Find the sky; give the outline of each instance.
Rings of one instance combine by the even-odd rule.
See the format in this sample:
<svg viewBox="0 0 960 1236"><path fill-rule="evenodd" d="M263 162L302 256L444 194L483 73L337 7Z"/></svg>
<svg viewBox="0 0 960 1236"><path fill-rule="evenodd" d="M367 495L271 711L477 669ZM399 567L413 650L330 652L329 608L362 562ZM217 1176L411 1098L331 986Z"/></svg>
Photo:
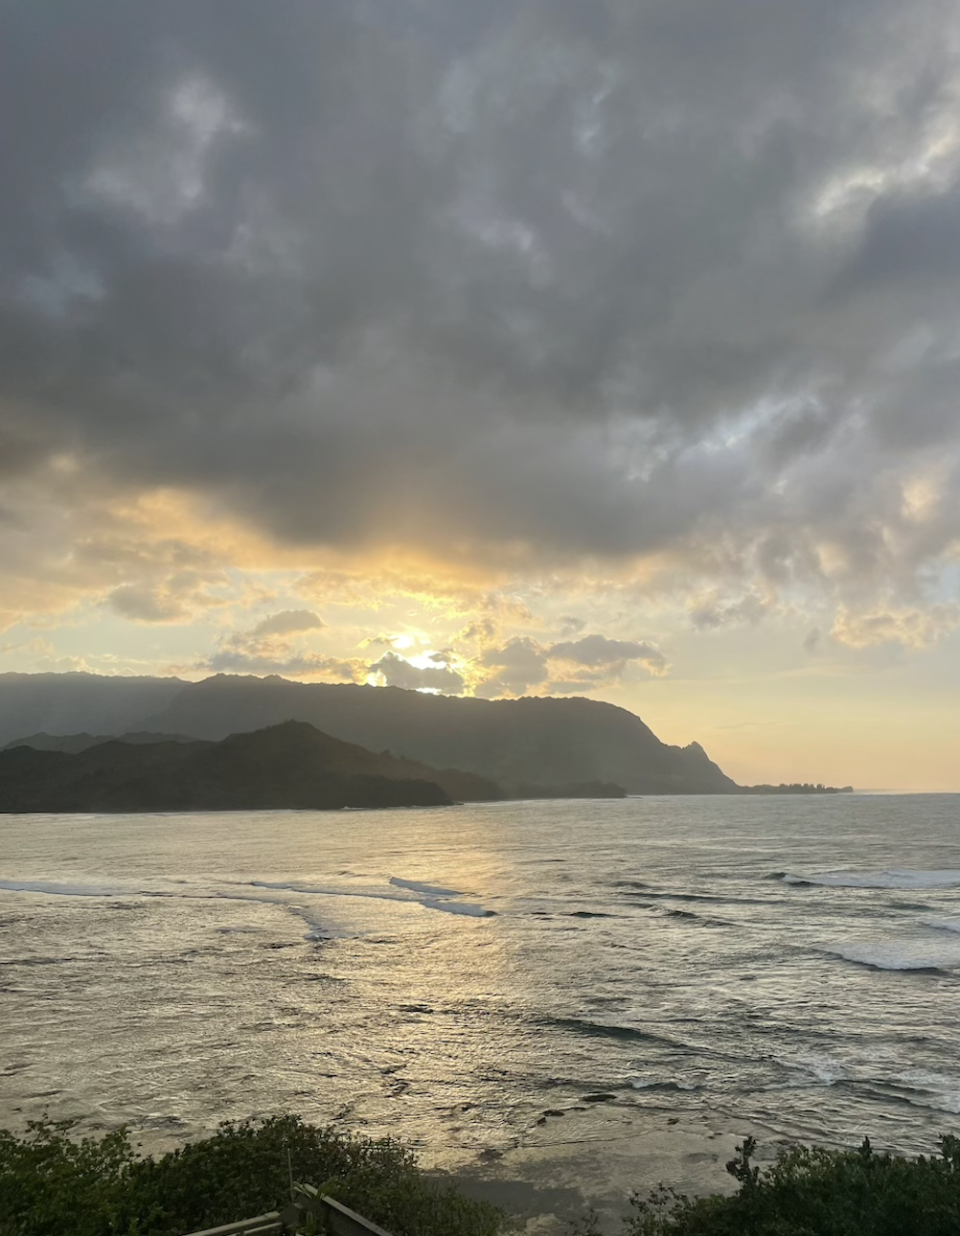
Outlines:
<svg viewBox="0 0 960 1236"><path fill-rule="evenodd" d="M209 0L82 0L66 5L0 0L0 670L149 674L274 673L306 681L354 681L484 697L581 694L629 707L668 742L698 741L740 782L811 780L871 787L960 790L960 25L954 0Z"/></svg>

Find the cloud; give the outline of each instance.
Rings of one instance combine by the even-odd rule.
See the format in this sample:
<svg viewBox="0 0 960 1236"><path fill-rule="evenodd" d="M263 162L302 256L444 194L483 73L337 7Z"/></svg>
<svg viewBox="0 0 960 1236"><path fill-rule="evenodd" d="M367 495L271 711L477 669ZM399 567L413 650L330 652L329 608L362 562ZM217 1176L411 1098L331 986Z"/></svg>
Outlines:
<svg viewBox="0 0 960 1236"><path fill-rule="evenodd" d="M942 603L931 606L928 610L912 609L888 610L865 614L853 614L844 610L838 616L830 633L833 639L849 648L860 649L886 645L918 649L927 647L960 626L960 605L953 603Z"/></svg>
<svg viewBox="0 0 960 1236"><path fill-rule="evenodd" d="M361 681L365 666L357 661L329 656L313 651L295 651L286 646L267 648L226 645L222 647L209 658L191 667L194 671L199 669L206 672L267 675L276 674L297 679L320 679L336 682L350 682Z"/></svg>
<svg viewBox="0 0 960 1236"><path fill-rule="evenodd" d="M281 611L261 620L250 633L253 638L260 638L271 635L285 635L322 629L326 625L315 612L300 609Z"/></svg>
<svg viewBox="0 0 960 1236"><path fill-rule="evenodd" d="M708 630L741 623L757 624L769 611L770 606L768 601L754 593L749 593L735 602L722 600L714 594L700 599L689 612L690 622L697 630Z"/></svg>
<svg viewBox="0 0 960 1236"><path fill-rule="evenodd" d="M546 651L532 638L524 636L510 638L503 647L487 649L478 659L479 665L496 672L486 677L476 692L482 696L493 697L501 694L522 695L532 687L540 687L546 680L548 675Z"/></svg>
<svg viewBox="0 0 960 1236"><path fill-rule="evenodd" d="M628 661L638 661L652 673L658 674L666 671L666 660L662 652L651 644L645 642L616 640L595 634L586 636L576 641L556 643L546 652L549 659L566 661L587 667L610 669L623 666Z"/></svg>
<svg viewBox="0 0 960 1236"><path fill-rule="evenodd" d="M581 633L585 628L587 624L585 620L579 617L570 615L562 615L560 623L560 627L562 635L567 638L571 638Z"/></svg>
<svg viewBox="0 0 960 1236"><path fill-rule="evenodd" d="M215 653L192 668L205 671L252 674L274 674L350 682L363 680L366 668L364 662L329 655L305 646L300 638L307 633L324 629L326 624L311 610L283 610L266 617L249 629L228 631L221 635Z"/></svg>
<svg viewBox="0 0 960 1236"><path fill-rule="evenodd" d="M667 665L663 652L647 642L612 639L593 633L575 641L566 641L544 646L528 636L513 637L501 647L487 649L478 660L479 665L494 672L485 677L476 692L488 697L500 694L522 695L532 688L571 692L589 690L620 678L629 663L639 663L651 674L666 673ZM571 677L571 667L578 668Z"/></svg>
<svg viewBox="0 0 960 1236"><path fill-rule="evenodd" d="M823 633L819 627L814 627L810 629L803 642L804 651L811 656L819 652L822 646L823 640Z"/></svg>
<svg viewBox="0 0 960 1236"><path fill-rule="evenodd" d="M35 4L7 5L0 20L6 56L0 98L5 193L0 208L0 511L0 583L6 616L55 608L87 594L137 622L181 622L203 603L172 590L157 566L70 560L74 535L103 503L164 491L201 497L218 516L290 552L406 550L425 559L533 579L600 561L627 573L641 560L669 560L691 594L811 597L867 616L916 595L916 582L956 557L960 526L956 272L960 232L959 51L934 0L818 0L792 5L720 0L625 5L616 0L339 4L90 0L52 31ZM690 615L701 629L752 619L740 601L709 604ZM938 476L922 509L904 500L917 476ZM487 667L536 686L536 653L525 667ZM504 640L492 617L479 617L477 638Z"/></svg>
<svg viewBox="0 0 960 1236"><path fill-rule="evenodd" d="M109 594L107 601L111 608L124 617L141 622L173 622L186 620L190 615L180 600L168 594L164 594L157 589L141 585L122 585Z"/></svg>
<svg viewBox="0 0 960 1236"><path fill-rule="evenodd" d="M428 690L457 696L464 690L465 680L458 672L444 665L416 666L389 650L376 662L369 666L369 673L379 677L384 685L413 690Z"/></svg>
<svg viewBox="0 0 960 1236"><path fill-rule="evenodd" d="M191 621L197 613L224 604L224 599L216 593L216 587L224 585L225 577L218 569L194 569L190 567L170 571L166 555L161 552L159 561L144 553L132 555L132 560L120 567L124 574L140 575L138 582L121 584L106 595L106 606L117 614L129 620L144 623L185 623ZM101 567L106 566L111 554L103 546L96 548L88 544L81 548L77 557L96 559ZM178 553L176 557L189 560L190 556Z"/></svg>

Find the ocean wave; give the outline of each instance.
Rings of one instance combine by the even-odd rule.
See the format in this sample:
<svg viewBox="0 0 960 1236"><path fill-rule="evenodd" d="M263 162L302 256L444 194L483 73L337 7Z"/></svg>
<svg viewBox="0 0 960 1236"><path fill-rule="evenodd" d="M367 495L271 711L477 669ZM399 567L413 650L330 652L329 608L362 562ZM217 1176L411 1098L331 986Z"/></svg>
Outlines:
<svg viewBox="0 0 960 1236"><path fill-rule="evenodd" d="M272 881L254 880L249 882L248 887L316 896L339 896L387 900L408 901L413 899L401 897L384 892L352 890L328 885L316 885L298 881Z"/></svg>
<svg viewBox="0 0 960 1236"><path fill-rule="evenodd" d="M889 1078L891 1084L907 1092L904 1096L908 1102L916 1106L931 1107L956 1114L960 1112L960 1077L926 1069L913 1069Z"/></svg>
<svg viewBox="0 0 960 1236"><path fill-rule="evenodd" d="M849 1074L846 1066L830 1056L812 1052L801 1052L787 1058L775 1057L777 1063L791 1070L800 1072L806 1075L814 1085L829 1087L846 1080ZM785 1088L783 1082L765 1088L770 1089ZM785 1084L789 1086L796 1085L796 1080Z"/></svg>
<svg viewBox="0 0 960 1236"><path fill-rule="evenodd" d="M478 904L452 900L463 896L458 891L438 889L433 895L416 896L415 892L428 890L436 886L418 885L413 889L413 882L403 882L393 877L389 883L397 890L391 892L389 887L361 890L325 885L315 885L299 881L251 881L248 886L272 891L293 893L311 896L342 897L391 902L406 905L418 905L424 909L471 917L494 917L497 913Z"/></svg>
<svg viewBox="0 0 960 1236"><path fill-rule="evenodd" d="M684 1050L683 1045L671 1039L643 1029L618 1024L604 1023L576 1017L548 1017L537 1018L537 1024L543 1026L589 1037L608 1038L666 1046L673 1050Z"/></svg>
<svg viewBox="0 0 960 1236"><path fill-rule="evenodd" d="M947 951L917 942L904 941L900 942L876 942L825 947L824 952L850 962L878 970L913 972L921 973L945 972L960 966L960 950Z"/></svg>
<svg viewBox="0 0 960 1236"><path fill-rule="evenodd" d="M448 901L428 898L424 898L418 902L423 908L458 915L462 915L470 917L496 917L496 912L476 904L453 901Z"/></svg>
<svg viewBox="0 0 960 1236"><path fill-rule="evenodd" d="M960 886L960 870L949 869L920 870L916 869L893 869L873 872L845 870L808 874L784 873L783 880L786 884L844 888L893 889L942 888Z"/></svg>
<svg viewBox="0 0 960 1236"><path fill-rule="evenodd" d="M396 887L437 897L459 897L465 895L460 891L420 882L405 879L398 877L391 877L389 883Z"/></svg>
<svg viewBox="0 0 960 1236"><path fill-rule="evenodd" d="M642 1078L629 1078L629 1086L636 1091L653 1092L690 1092L702 1089L706 1076L702 1071L692 1076L690 1081L679 1081L674 1079Z"/></svg>
<svg viewBox="0 0 960 1236"><path fill-rule="evenodd" d="M130 895L139 891L118 885L65 883L42 881L30 881L0 880L0 891L39 893L51 895L83 897L112 897Z"/></svg>
<svg viewBox="0 0 960 1236"><path fill-rule="evenodd" d="M302 938L309 942L318 942L337 939L359 939L358 933L339 930L327 922L318 921L306 908L289 905L282 906L296 917L301 919L309 928Z"/></svg>
<svg viewBox="0 0 960 1236"><path fill-rule="evenodd" d="M960 933L960 917L951 917L949 918L930 918L921 920L922 925L938 930Z"/></svg>
<svg viewBox="0 0 960 1236"><path fill-rule="evenodd" d="M701 915L692 911L673 908L664 908L665 916L674 918L693 926L706 927L725 927L733 925L725 920Z"/></svg>
<svg viewBox="0 0 960 1236"><path fill-rule="evenodd" d="M782 905L782 897L756 897L715 893L683 892L675 890L663 891L648 890L642 894L643 902L649 903L649 899L736 906L741 905ZM632 904L639 904L635 899ZM632 896L630 893L623 896Z"/></svg>
<svg viewBox="0 0 960 1236"><path fill-rule="evenodd" d="M896 1105L915 1110L943 1112L955 1115L960 1113L960 1092L955 1081L951 1090L910 1084L897 1078L850 1079L843 1083L845 1089L861 1098L867 1098L888 1105Z"/></svg>

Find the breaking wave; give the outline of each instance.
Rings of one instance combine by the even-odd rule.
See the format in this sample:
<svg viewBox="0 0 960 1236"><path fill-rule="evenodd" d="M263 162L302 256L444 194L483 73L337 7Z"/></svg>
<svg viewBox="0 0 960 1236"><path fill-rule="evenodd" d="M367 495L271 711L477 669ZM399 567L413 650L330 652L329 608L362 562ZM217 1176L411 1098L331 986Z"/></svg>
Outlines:
<svg viewBox="0 0 960 1236"><path fill-rule="evenodd" d="M823 951L828 954L856 964L879 970L925 973L946 972L960 966L960 949L951 951L908 941L904 942L887 942L855 943L827 947Z"/></svg>
<svg viewBox="0 0 960 1236"><path fill-rule="evenodd" d="M453 897L459 897L463 895L461 891L449 889L425 883L395 877L391 877L389 883L396 887L433 896L446 898Z"/></svg>
<svg viewBox="0 0 960 1236"><path fill-rule="evenodd" d="M617 1024L603 1023L575 1017L545 1017L538 1020L537 1024L551 1028L563 1030L588 1037L616 1039L633 1042L651 1044L668 1047L674 1050L685 1050L682 1044L664 1036L637 1028Z"/></svg>
<svg viewBox="0 0 960 1236"><path fill-rule="evenodd" d="M30 881L0 880L0 890L14 892L25 892L64 896L87 897L112 897L128 895L137 891L130 888L117 885L66 883L43 881Z"/></svg>
<svg viewBox="0 0 960 1236"><path fill-rule="evenodd" d="M393 876L388 883L398 891L392 892L389 887L354 889L328 885L320 886L298 881L285 882L251 881L249 887L314 896L357 898L420 906L424 909L471 917L495 917L496 912L479 905L458 900L463 894L457 891L412 881L406 881ZM412 895L419 892L421 896Z"/></svg>
<svg viewBox="0 0 960 1236"><path fill-rule="evenodd" d="M939 870L893 869L876 872L837 871L809 874L785 873L782 878L786 884L844 888L885 889L910 889L960 887L960 870L953 869Z"/></svg>

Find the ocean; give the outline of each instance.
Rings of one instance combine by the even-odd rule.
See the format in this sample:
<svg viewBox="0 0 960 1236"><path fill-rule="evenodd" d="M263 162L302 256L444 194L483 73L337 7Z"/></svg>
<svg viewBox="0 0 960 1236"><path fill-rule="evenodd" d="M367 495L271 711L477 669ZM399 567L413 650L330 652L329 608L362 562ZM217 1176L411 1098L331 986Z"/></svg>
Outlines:
<svg viewBox="0 0 960 1236"><path fill-rule="evenodd" d="M878 1145L909 1152L934 1150L939 1133L960 1130L960 795L958 796L695 797L490 804L423 810L116 816L15 816L0 818L0 1114L8 1127L42 1115L76 1118L84 1130L127 1124L146 1137L180 1139L214 1129L220 1120L290 1111L376 1136L400 1135L433 1159L516 1147L547 1111L592 1104L689 1113L709 1109L734 1121L763 1123L784 1138L848 1145L868 1135Z"/></svg>

